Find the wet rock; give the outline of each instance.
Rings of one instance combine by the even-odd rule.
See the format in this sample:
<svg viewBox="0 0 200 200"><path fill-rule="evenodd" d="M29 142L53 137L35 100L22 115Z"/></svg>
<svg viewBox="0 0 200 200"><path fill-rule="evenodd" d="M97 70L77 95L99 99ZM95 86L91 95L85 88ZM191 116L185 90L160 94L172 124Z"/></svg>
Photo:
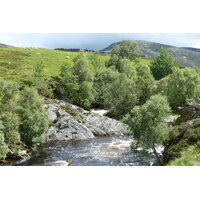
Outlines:
<svg viewBox="0 0 200 200"><path fill-rule="evenodd" d="M91 139L97 136L125 135L130 133L127 125L117 120L95 113L91 111L87 111L79 107L61 100L48 100L52 102L45 106L49 114L49 121L51 126L45 135L47 141L58 141L75 139L79 140L84 139Z"/></svg>

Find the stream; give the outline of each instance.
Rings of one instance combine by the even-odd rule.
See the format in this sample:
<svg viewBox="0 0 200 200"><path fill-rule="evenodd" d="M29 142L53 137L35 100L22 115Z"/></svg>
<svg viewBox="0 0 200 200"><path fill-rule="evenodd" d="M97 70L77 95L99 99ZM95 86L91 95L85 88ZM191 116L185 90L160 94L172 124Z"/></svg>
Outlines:
<svg viewBox="0 0 200 200"><path fill-rule="evenodd" d="M132 140L130 136L114 136L110 137L102 137L88 140L60 142L53 142L41 145L36 151L32 152L31 158L27 161L19 164L14 165L35 166L65 166L70 164L70 166L125 166L129 165L138 166L145 166L150 165L151 162L154 162L154 158L149 155L144 155L140 153L133 153L130 147Z"/></svg>

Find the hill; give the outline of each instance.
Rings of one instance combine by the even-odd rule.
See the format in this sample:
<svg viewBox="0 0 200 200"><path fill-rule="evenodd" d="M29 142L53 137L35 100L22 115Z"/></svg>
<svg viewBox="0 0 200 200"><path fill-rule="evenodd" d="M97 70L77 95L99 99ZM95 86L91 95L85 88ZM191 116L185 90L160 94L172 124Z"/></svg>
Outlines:
<svg viewBox="0 0 200 200"><path fill-rule="evenodd" d="M30 80L33 72L33 68L37 63L42 62L45 67L45 75L48 76L57 76L59 73L60 68L67 60L66 56L68 55L70 60L74 58L74 57L77 53L73 52L65 53L67 52L46 49L38 48L0 48L0 79L6 80L10 80L15 81L19 83Z"/></svg>
<svg viewBox="0 0 200 200"><path fill-rule="evenodd" d="M19 83L24 83L24 81L28 81L31 80L32 75L33 71L33 67L39 62L42 62L45 67L45 76L49 77L50 76L58 76L60 72L60 67L68 61L73 60L73 58L79 53L77 52L68 52L60 50L55 50L39 48L20 48L17 47L13 48L0 48L0 80L10 80L15 81ZM152 61L148 59L141 58L140 61L145 64L148 64ZM106 62L109 58L109 56L102 56L104 61Z"/></svg>
<svg viewBox="0 0 200 200"><path fill-rule="evenodd" d="M12 46L1 43L0 44L0 48L5 48L14 47Z"/></svg>
<svg viewBox="0 0 200 200"><path fill-rule="evenodd" d="M60 72L60 67L64 64L69 61L72 61L74 58L78 53L79 52L68 52L57 50L46 49L40 48L21 48L17 47L13 48L0 48L0 80L10 80L15 81L21 84L27 81L31 80L34 66L41 61L45 67L45 76L49 77L50 76L58 76ZM104 60L106 61L109 57L110 56L103 56ZM144 62L148 62L148 60L144 60Z"/></svg>
<svg viewBox="0 0 200 200"><path fill-rule="evenodd" d="M138 44L139 48L142 52L142 58L151 59L152 59L159 55L159 52L161 48L166 48L169 50L170 54L174 56L180 63L182 67L188 66L190 67L195 66L200 67L200 49L187 47L177 47L163 44L159 43L144 41L136 40L136 41ZM118 43L114 43L107 47L101 50L101 51L105 52L109 52L115 44L119 44L119 41Z"/></svg>

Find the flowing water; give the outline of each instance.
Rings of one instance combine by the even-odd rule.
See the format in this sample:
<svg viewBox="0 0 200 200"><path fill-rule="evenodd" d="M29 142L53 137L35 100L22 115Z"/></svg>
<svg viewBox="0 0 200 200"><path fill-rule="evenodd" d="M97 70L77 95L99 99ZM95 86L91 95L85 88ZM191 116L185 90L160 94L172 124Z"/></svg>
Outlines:
<svg viewBox="0 0 200 200"><path fill-rule="evenodd" d="M43 145L34 152L32 154L31 159L18 165L25 165L32 166L30 165L43 166L58 166L67 165L70 163L71 166L121 166L128 165L143 166L148 165L155 160L151 156L143 155L140 153L133 153L130 146L132 141L130 136L120 136L116 137L105 137L97 138L89 140L76 141L60 142L54 142Z"/></svg>

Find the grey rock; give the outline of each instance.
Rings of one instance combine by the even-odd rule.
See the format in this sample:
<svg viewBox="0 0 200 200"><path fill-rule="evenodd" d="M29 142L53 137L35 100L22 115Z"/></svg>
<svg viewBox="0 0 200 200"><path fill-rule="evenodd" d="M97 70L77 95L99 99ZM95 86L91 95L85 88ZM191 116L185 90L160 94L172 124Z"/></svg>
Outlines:
<svg viewBox="0 0 200 200"><path fill-rule="evenodd" d="M128 126L121 122L117 120L89 111L84 110L84 109L74 105L61 100L49 100L51 104L45 105L49 115L49 121L51 126L45 134L46 141L59 141L76 139L77 140L87 139L91 139L97 136L125 135L130 133ZM63 109L66 108L66 110Z"/></svg>

